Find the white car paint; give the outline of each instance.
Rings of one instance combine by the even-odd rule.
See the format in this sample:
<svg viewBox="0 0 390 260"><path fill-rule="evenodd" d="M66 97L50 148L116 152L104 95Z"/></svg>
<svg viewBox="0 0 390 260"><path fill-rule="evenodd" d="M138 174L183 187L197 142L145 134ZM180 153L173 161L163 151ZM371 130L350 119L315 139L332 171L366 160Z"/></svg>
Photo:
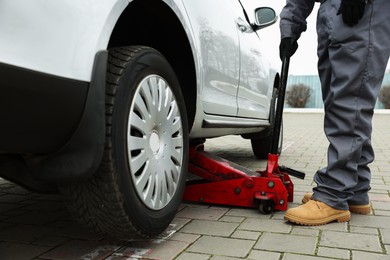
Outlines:
<svg viewBox="0 0 390 260"><path fill-rule="evenodd" d="M238 0L193 1L189 0L165 0L164 2L173 10L183 25L192 48L197 76L197 97L196 116L190 137L209 137L230 134L239 134L253 132L268 125L269 108L272 91L273 77L269 72L261 54L263 50L258 34L252 30L246 20ZM116 22L131 0L101 0L97 1L87 0L1 0L0 5L0 62L56 76L89 82L96 52L105 50ZM201 127L205 121L213 124L226 125L226 128L210 129ZM265 1L256 2L253 6L266 6ZM247 6L249 0L241 0ZM240 128L233 127L236 123ZM253 20L253 14L248 15ZM242 31L243 26L248 29Z"/></svg>
<svg viewBox="0 0 390 260"><path fill-rule="evenodd" d="M1 0L0 5L0 62L53 75L84 81L90 81L95 54L100 50L106 49L109 38L116 21L129 2L128 0L101 0L97 1L91 0L33 0Z"/></svg>

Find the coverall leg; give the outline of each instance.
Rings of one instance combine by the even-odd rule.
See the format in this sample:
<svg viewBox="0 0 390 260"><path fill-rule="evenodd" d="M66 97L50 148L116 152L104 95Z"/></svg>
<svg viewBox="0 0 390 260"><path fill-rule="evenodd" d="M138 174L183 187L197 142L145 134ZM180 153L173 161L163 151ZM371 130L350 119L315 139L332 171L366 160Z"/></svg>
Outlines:
<svg viewBox="0 0 390 260"><path fill-rule="evenodd" d="M372 119L374 107L379 93L390 52L390 0L368 0L363 17L357 25L351 27L344 24L341 15L336 15L340 4L340 0L326 0L321 5L318 12L317 21L318 47L318 69L321 82L325 113L324 122L324 130L329 142L327 158L328 162L326 167L317 171L314 178L317 185L314 189L313 198L323 202L336 209L348 210L348 204L364 205L369 203L368 192L370 188L371 173L368 164L374 160L374 153L371 143Z"/></svg>

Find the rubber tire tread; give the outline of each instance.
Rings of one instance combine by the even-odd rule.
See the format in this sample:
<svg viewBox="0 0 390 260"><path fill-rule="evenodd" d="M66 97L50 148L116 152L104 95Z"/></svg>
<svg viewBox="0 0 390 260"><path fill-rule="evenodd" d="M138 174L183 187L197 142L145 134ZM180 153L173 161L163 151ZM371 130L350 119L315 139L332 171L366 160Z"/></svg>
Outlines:
<svg viewBox="0 0 390 260"><path fill-rule="evenodd" d="M91 178L80 183L73 183L59 187L62 193L66 195L68 208L75 218L83 225L98 233L108 236L112 236L125 239L150 237L155 234L146 234L140 231L137 227L129 218L126 213L123 195L118 184L118 177L115 171L113 153L113 147L111 138L112 130L112 118L118 82L124 70L126 63L130 61L134 55L148 47L140 46L131 46L112 49L109 53L107 76L106 77L106 136L105 149L102 162L96 174Z"/></svg>

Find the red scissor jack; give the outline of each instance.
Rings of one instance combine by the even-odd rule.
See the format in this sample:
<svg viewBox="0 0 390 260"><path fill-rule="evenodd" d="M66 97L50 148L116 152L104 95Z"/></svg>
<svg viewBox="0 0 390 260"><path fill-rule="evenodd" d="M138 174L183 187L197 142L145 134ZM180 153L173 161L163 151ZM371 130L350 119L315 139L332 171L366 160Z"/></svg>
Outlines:
<svg viewBox="0 0 390 260"><path fill-rule="evenodd" d="M286 210L289 202L293 202L293 194L294 186L288 174L303 179L305 174L287 167L278 165L278 147L281 125L285 90L289 63L289 58L284 58L282 66L281 80L277 92L277 103L274 123L274 129L271 148L271 152L268 156L267 167L266 171L253 171L221 158L205 151L203 145L190 148L189 172L204 178L199 180L188 181L184 193L184 201L188 201L235 206L250 207L258 207L260 212L267 215L275 210Z"/></svg>

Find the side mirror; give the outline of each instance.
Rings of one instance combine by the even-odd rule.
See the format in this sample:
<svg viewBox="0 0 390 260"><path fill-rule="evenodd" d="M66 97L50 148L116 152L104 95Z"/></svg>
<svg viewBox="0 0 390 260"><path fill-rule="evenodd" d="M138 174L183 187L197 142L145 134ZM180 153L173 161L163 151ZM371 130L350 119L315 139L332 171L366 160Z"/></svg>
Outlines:
<svg viewBox="0 0 390 260"><path fill-rule="evenodd" d="M275 10L269 7L261 7L256 9L255 10L255 22L252 26L254 30L258 30L269 26L275 23L278 19Z"/></svg>

